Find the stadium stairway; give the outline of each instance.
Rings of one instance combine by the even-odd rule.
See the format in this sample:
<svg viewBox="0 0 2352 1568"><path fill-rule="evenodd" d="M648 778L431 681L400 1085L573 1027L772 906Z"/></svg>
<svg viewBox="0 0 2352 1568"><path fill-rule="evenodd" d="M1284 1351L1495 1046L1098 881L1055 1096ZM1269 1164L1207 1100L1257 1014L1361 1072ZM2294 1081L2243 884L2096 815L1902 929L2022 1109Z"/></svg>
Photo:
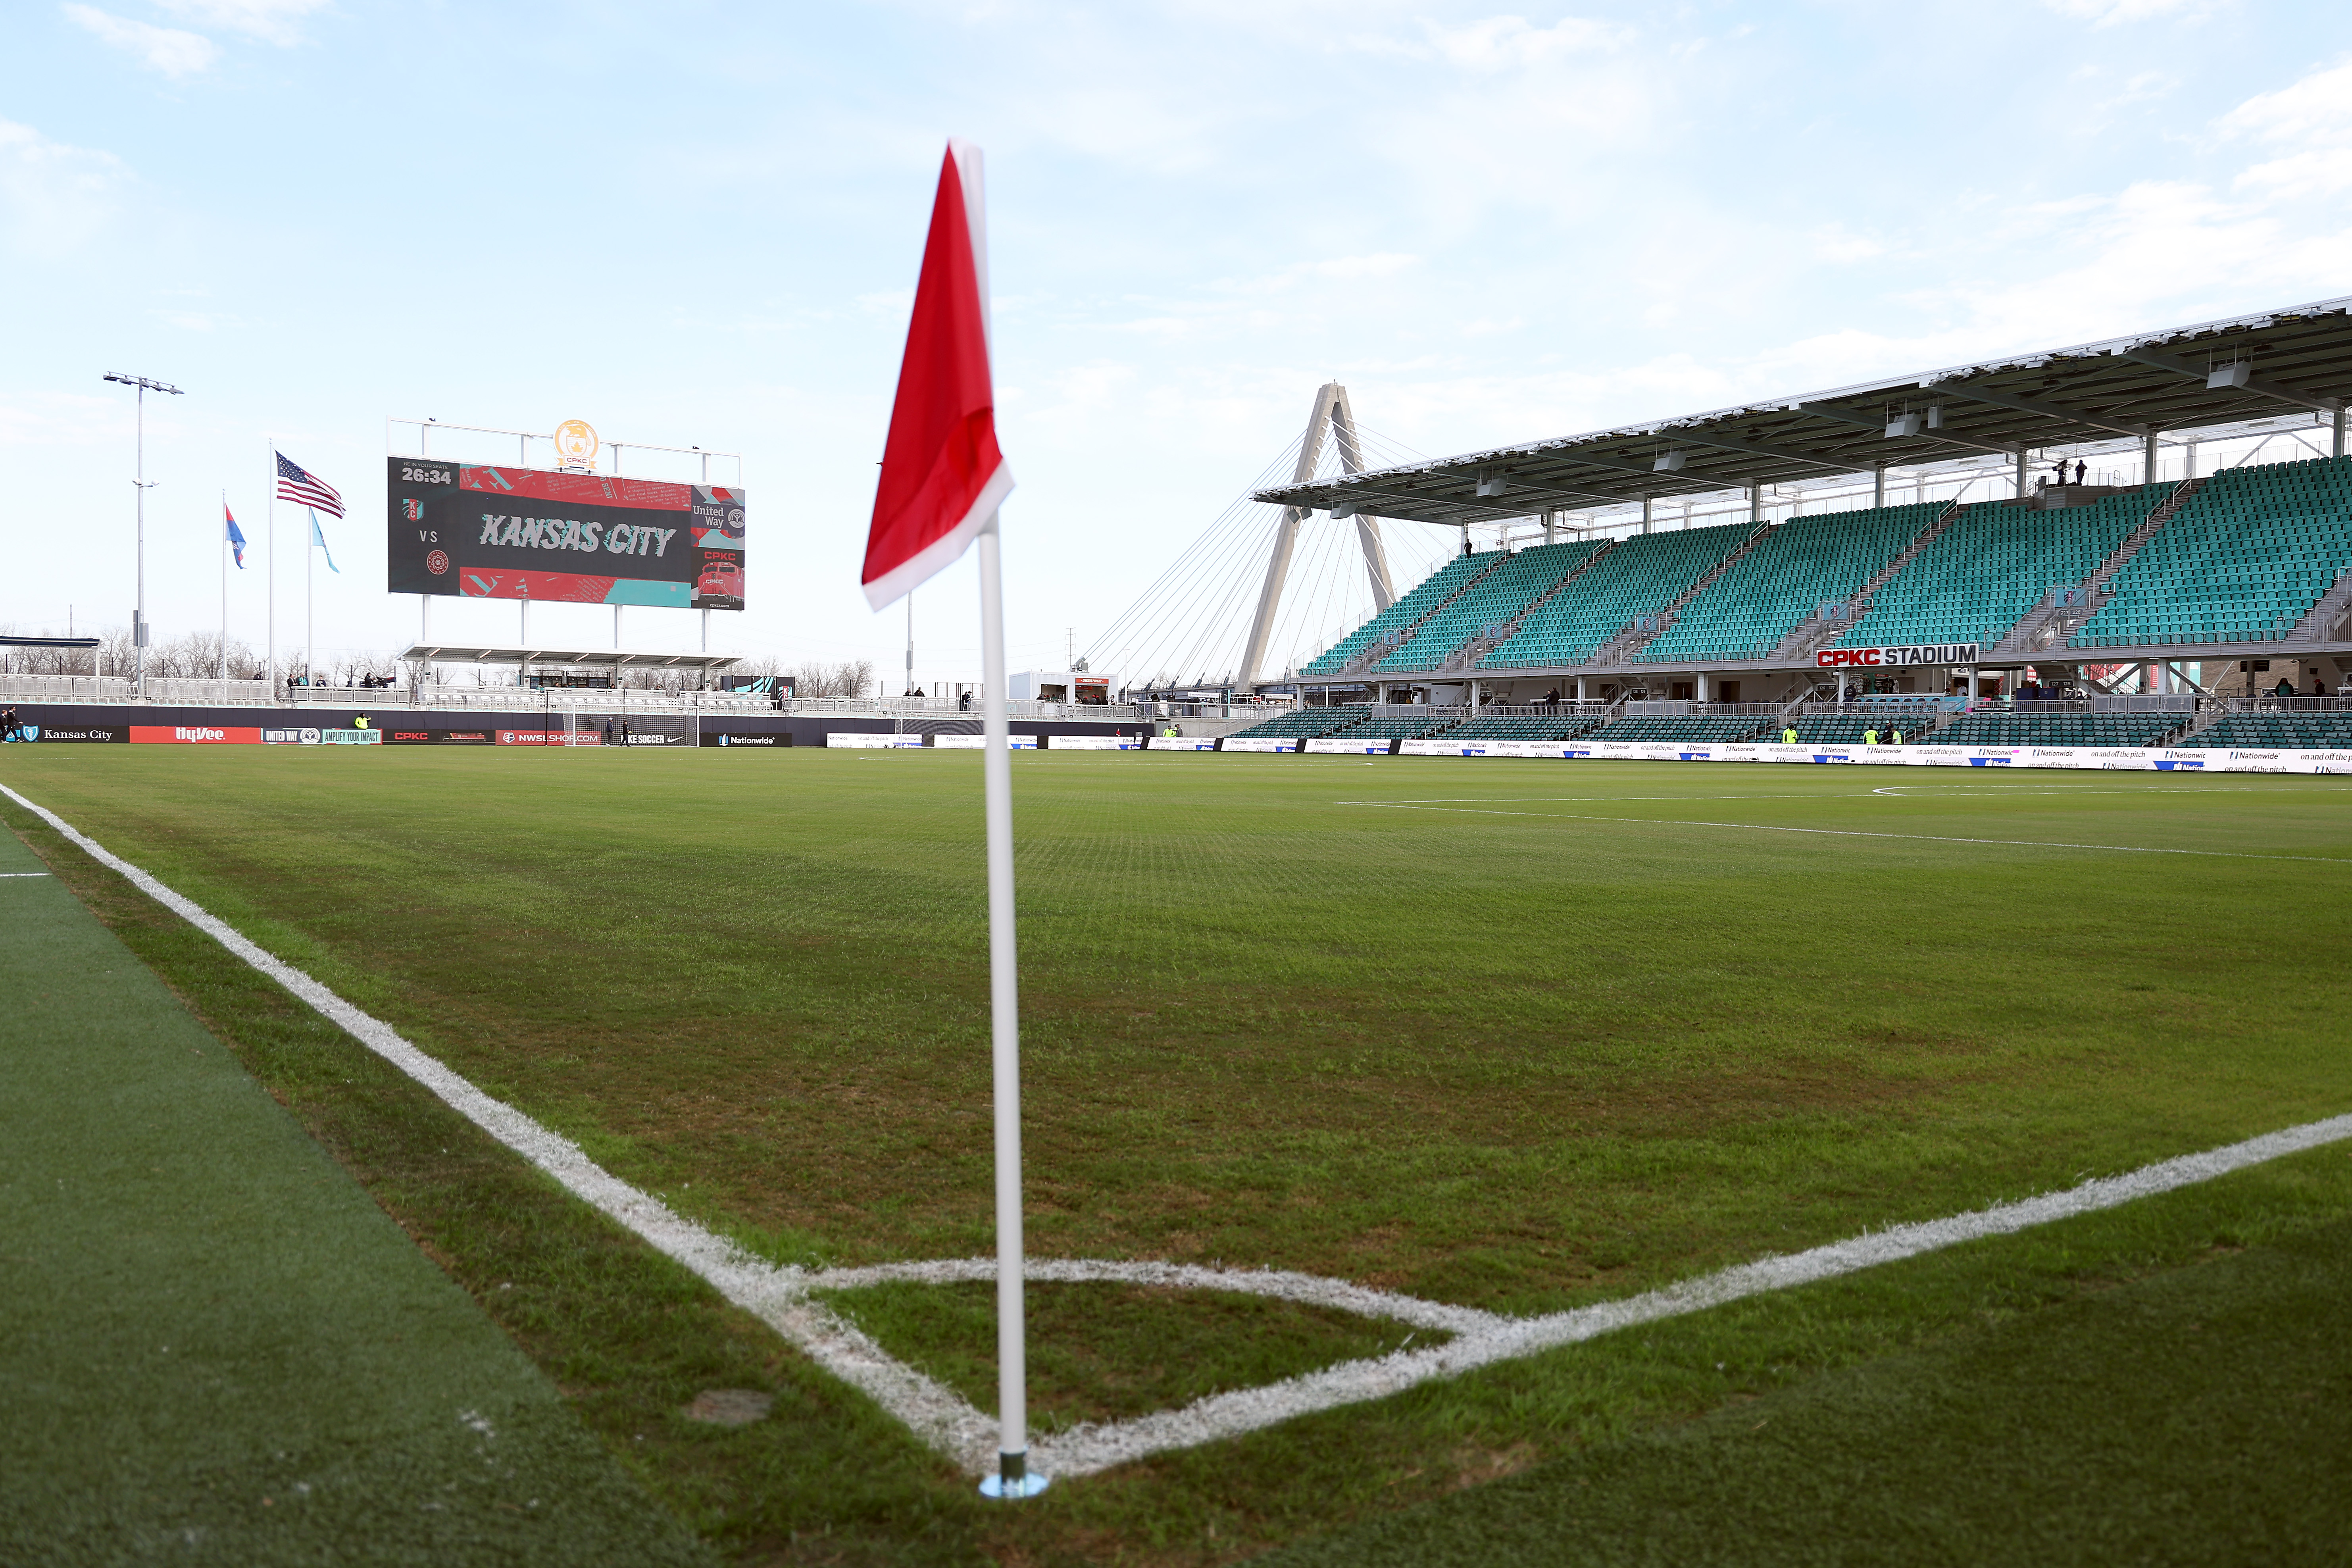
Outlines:
<svg viewBox="0 0 2352 1568"><path fill-rule="evenodd" d="M2352 567L2348 567L2284 641L2284 648L2315 647L2334 637L2337 626L2352 610Z"/></svg>
<svg viewBox="0 0 2352 1568"><path fill-rule="evenodd" d="M2071 606L2047 600L2018 622L1994 647L1994 654L2007 656L2040 650L2064 640L2104 603L2116 574L2185 506L2205 481L2201 479L2191 479L2176 486L2139 525L2116 546L2085 581L2084 604Z"/></svg>
<svg viewBox="0 0 2352 1568"><path fill-rule="evenodd" d="M1303 676L1333 676L1357 672L1352 667L1366 668L1411 637L1427 619L1499 565L1505 557L1498 551L1481 555L1463 555L1454 557L1322 654L1301 668Z"/></svg>
<svg viewBox="0 0 2352 1568"><path fill-rule="evenodd" d="M1753 532L1744 523L1622 538L1578 576L1575 592L1552 595L1523 616L1517 633L1476 659L1480 670L1595 663L1597 651L1627 636L1634 624L1685 598L1694 583L1702 580Z"/></svg>
<svg viewBox="0 0 2352 1568"><path fill-rule="evenodd" d="M2297 629L2352 563L2352 458L2315 458L2298 462L2233 468L2214 474L2113 578L2114 594L2067 640L2068 649L2280 643Z"/></svg>
<svg viewBox="0 0 2352 1568"><path fill-rule="evenodd" d="M1622 542L1614 540L1598 541L1596 547L1564 577L1534 597L1527 605L1496 627L1484 628L1447 661L1443 673L1466 673L1478 667L1486 654L1509 641L1544 605L1581 580L1590 570Z"/></svg>
<svg viewBox="0 0 2352 1568"><path fill-rule="evenodd" d="M1946 504L1899 554L1883 567L1853 595L1846 616L1832 620L1816 613L1799 623L1770 653L1773 662L1802 660L1846 631L1856 627L1868 614L1877 594L1931 546L1964 511L1961 505L1956 501Z"/></svg>
<svg viewBox="0 0 2352 1568"><path fill-rule="evenodd" d="M1444 669L1465 646L1482 637L1495 639L1494 629L1523 615L1533 599L1546 595L1594 555L1597 542L1584 541L1532 546L1514 552L1428 620L1412 639L1370 666L1372 675L1431 673Z"/></svg>
<svg viewBox="0 0 2352 1568"><path fill-rule="evenodd" d="M1758 524L1742 534L1737 545L1658 613L1654 625L1644 627L1636 623L1629 625L1594 652L1592 662L1598 666L1626 666L1637 659L1646 647L1671 630L1678 616L1727 572L1731 571L1770 534L1770 524Z"/></svg>
<svg viewBox="0 0 2352 1568"><path fill-rule="evenodd" d="M1864 584L1876 578L1945 509L1948 503L1918 502L1797 517L1774 526L1692 598L1671 624L1633 654L1629 662L1639 665L1684 665L1763 658L1825 603L1851 601Z"/></svg>

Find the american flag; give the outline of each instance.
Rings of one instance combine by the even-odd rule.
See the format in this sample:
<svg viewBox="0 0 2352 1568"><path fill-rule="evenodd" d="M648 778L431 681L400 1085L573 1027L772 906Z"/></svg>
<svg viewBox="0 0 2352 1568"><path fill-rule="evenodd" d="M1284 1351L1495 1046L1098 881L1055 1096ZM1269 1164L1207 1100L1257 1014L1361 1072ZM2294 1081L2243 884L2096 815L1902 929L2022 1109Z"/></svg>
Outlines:
<svg viewBox="0 0 2352 1568"><path fill-rule="evenodd" d="M326 511L340 519L345 515L339 493L331 487L283 456L277 454L278 481L276 497Z"/></svg>

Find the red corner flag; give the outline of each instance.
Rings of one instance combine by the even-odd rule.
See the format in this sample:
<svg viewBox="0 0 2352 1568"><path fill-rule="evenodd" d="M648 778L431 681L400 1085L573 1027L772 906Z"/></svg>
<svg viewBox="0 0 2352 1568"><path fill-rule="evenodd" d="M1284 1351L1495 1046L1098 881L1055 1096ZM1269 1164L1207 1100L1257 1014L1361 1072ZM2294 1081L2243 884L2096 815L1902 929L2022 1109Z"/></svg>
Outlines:
<svg viewBox="0 0 2352 1568"><path fill-rule="evenodd" d="M989 342L983 190L979 150L961 141L951 141L941 170L880 476L861 582L872 607L878 611L959 558L992 516L1014 483L996 441Z"/></svg>

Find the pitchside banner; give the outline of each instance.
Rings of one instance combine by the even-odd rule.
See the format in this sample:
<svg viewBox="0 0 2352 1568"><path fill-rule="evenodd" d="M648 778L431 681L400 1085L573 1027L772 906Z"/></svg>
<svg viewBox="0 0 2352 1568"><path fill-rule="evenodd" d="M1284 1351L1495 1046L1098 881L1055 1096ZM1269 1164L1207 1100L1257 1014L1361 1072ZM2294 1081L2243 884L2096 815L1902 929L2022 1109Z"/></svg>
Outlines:
<svg viewBox="0 0 2352 1568"><path fill-rule="evenodd" d="M1927 666L1973 667L1979 661L1979 644L1961 644L1857 647L1822 649L1816 653L1817 668L1867 668Z"/></svg>
<svg viewBox="0 0 2352 1568"><path fill-rule="evenodd" d="M613 476L394 458L388 460L388 590L392 593L729 610L744 608L744 491L739 488L678 484Z"/></svg>

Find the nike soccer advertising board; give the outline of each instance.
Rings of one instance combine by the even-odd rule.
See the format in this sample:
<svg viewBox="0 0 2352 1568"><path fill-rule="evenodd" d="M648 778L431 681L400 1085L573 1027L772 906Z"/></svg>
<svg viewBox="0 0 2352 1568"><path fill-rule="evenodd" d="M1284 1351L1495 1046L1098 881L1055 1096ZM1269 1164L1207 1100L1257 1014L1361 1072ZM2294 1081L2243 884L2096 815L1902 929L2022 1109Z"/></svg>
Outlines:
<svg viewBox="0 0 2352 1568"><path fill-rule="evenodd" d="M680 484L606 475L394 458L388 460L388 590L392 593L729 610L744 608L744 491L739 488Z"/></svg>

